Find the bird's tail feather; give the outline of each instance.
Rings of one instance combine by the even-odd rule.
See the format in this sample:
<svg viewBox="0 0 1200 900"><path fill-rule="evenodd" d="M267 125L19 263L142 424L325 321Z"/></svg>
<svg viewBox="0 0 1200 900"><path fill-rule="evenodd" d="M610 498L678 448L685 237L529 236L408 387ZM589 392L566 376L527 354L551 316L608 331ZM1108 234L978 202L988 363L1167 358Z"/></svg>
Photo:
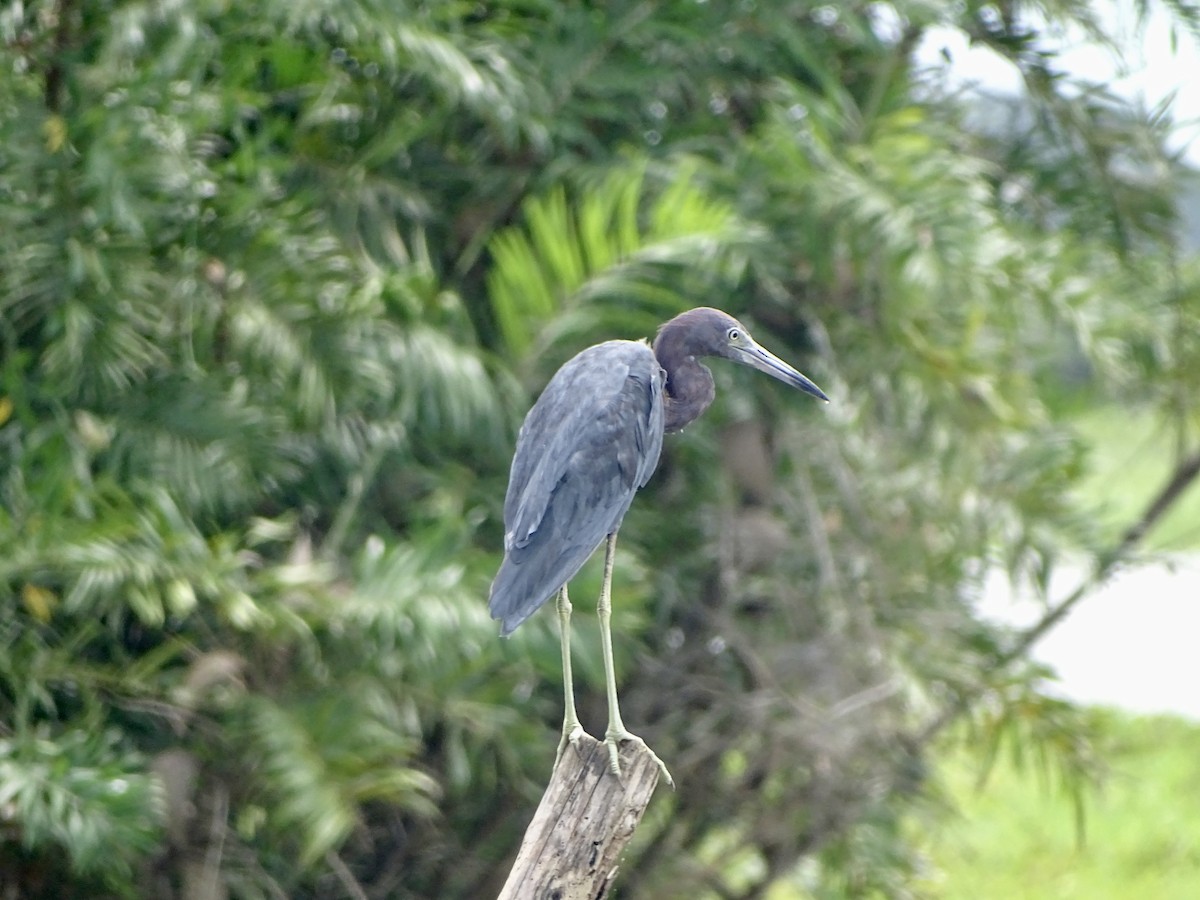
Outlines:
<svg viewBox="0 0 1200 900"><path fill-rule="evenodd" d="M505 558L492 584L489 599L489 615L501 622L501 636L508 636L552 597L560 588L576 575L591 554L576 551L561 554L548 560L536 553L514 559L511 554Z"/></svg>

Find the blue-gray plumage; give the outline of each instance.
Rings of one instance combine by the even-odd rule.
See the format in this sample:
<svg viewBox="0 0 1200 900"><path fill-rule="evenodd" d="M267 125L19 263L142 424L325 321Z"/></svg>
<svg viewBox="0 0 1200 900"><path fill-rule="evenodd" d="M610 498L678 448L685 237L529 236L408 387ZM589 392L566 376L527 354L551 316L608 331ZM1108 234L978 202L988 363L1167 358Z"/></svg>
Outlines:
<svg viewBox="0 0 1200 900"><path fill-rule="evenodd" d="M664 433L663 390L665 375L649 345L641 342L609 341L584 350L561 368L527 416L518 438L505 505L505 558L492 586L490 613L502 622L501 635L508 635L576 574L602 541L617 530L638 489L646 484L658 464Z"/></svg>
<svg viewBox="0 0 1200 900"><path fill-rule="evenodd" d="M558 591L567 710L559 753L583 733L574 709L571 684L568 628L571 607L565 586L603 541L608 547L599 609L610 713L606 737L613 771L619 773L617 749L620 740L640 740L623 728L617 704L609 628L611 575L616 534L637 490L647 484L659 461L664 433L678 431L701 414L713 401L715 392L711 372L697 360L703 357L723 357L758 369L823 400L828 399L812 381L755 343L738 320L718 310L700 307L681 314L662 326L652 347L644 342L612 340L586 349L561 366L527 416L518 437L505 504L505 556L490 592L489 610L502 624L501 634L508 635ZM658 759L664 777L671 777Z"/></svg>

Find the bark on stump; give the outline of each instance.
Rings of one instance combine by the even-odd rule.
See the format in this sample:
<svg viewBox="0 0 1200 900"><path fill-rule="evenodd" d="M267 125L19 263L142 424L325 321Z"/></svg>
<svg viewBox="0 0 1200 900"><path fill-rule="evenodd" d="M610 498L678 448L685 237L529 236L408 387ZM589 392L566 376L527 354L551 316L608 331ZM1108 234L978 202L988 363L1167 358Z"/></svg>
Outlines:
<svg viewBox="0 0 1200 900"><path fill-rule="evenodd" d="M621 774L619 779L609 771L607 746L585 734L574 748L568 747L555 771L523 839L513 867L498 900L599 900L607 895L616 875L620 857L632 836L650 800L659 778L659 767L643 746L626 742L620 750Z"/></svg>

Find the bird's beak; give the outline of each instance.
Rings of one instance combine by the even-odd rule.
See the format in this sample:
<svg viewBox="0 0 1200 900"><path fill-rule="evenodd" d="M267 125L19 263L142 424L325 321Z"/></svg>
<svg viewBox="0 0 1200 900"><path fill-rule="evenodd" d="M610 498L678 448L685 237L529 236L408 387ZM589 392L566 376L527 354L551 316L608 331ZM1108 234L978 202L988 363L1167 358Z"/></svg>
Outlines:
<svg viewBox="0 0 1200 900"><path fill-rule="evenodd" d="M824 401L829 402L827 395L812 381L800 372L755 342L750 342L748 346L736 348L736 361L757 369L791 386L801 390Z"/></svg>

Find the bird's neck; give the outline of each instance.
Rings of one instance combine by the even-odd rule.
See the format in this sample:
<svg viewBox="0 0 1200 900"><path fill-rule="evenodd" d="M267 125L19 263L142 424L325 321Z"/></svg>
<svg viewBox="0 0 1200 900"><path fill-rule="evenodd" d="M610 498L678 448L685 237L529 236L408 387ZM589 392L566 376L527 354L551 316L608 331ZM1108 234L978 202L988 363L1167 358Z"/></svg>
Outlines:
<svg viewBox="0 0 1200 900"><path fill-rule="evenodd" d="M715 396L715 385L710 371L698 361L687 345L684 334L665 327L654 343L654 352L667 377L665 387L665 431L669 433L679 431L700 416L711 404Z"/></svg>

